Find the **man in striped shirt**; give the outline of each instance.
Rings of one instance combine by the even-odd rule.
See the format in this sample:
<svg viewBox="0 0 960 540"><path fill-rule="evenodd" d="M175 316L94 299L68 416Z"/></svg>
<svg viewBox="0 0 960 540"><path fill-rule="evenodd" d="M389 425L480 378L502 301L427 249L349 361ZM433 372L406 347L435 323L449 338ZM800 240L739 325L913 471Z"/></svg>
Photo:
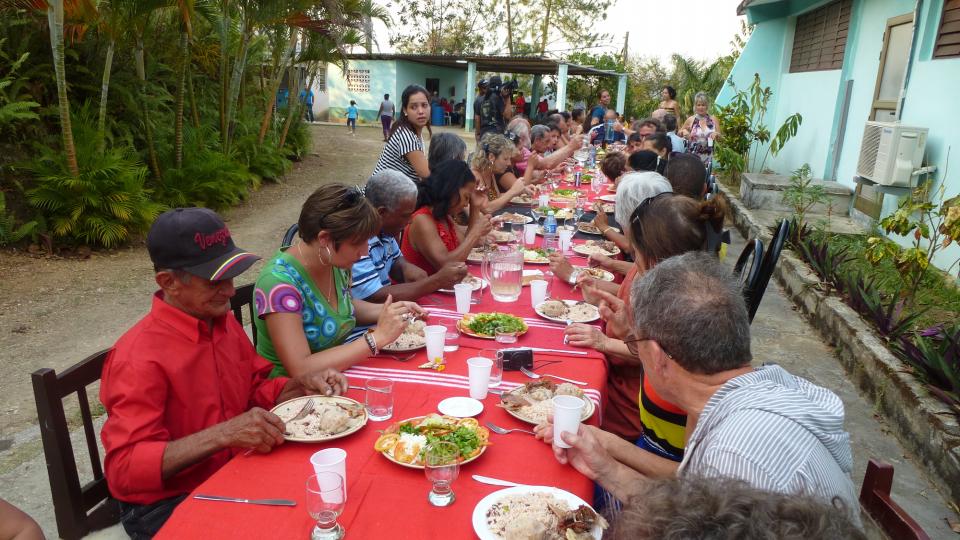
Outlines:
<svg viewBox="0 0 960 540"><path fill-rule="evenodd" d="M563 434L572 449L553 448L558 460L572 465L623 501L633 486L647 476L683 476L728 477L742 480L757 488L779 493L812 495L827 502L840 501L855 524L860 524L857 496L849 476L853 464L848 435L843 429L844 411L838 396L774 365L751 367L749 320L738 283L716 257L702 252L692 252L662 261L634 283L631 297L633 324L638 355L648 379L660 396L684 410L687 415L685 455L679 465L636 447L618 437L589 426L582 426L578 434ZM552 435L552 426L540 426L540 436Z"/></svg>

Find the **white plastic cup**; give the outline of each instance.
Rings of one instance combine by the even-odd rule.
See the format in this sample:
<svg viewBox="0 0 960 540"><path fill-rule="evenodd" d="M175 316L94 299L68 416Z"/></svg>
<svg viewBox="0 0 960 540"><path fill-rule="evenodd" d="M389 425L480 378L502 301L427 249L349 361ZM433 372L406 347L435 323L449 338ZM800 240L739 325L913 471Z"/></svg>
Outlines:
<svg viewBox="0 0 960 540"><path fill-rule="evenodd" d="M455 294L457 311L462 314L466 314L470 312L470 305L473 286L466 283L458 283L453 286Z"/></svg>
<svg viewBox="0 0 960 540"><path fill-rule="evenodd" d="M487 395L493 362L491 359L482 357L474 357L467 360L468 367L469 383L469 394L472 399L483 400Z"/></svg>
<svg viewBox="0 0 960 540"><path fill-rule="evenodd" d="M547 290L548 282L542 279L538 279L530 282L531 304L534 308L545 301L547 297Z"/></svg>
<svg viewBox="0 0 960 540"><path fill-rule="evenodd" d="M539 225L535 222L533 223L525 224L523 229L524 235L524 242L527 246L531 246L535 244L536 240L536 235Z"/></svg>
<svg viewBox="0 0 960 540"><path fill-rule="evenodd" d="M442 363L444 355L445 335L447 331L447 327L440 325L425 326L424 331L428 361L436 363Z"/></svg>
<svg viewBox="0 0 960 540"><path fill-rule="evenodd" d="M572 238L574 234L575 230L571 228L563 228L558 230L558 247L561 253L568 253L570 249L572 242Z"/></svg>
<svg viewBox="0 0 960 540"><path fill-rule="evenodd" d="M539 195L538 201L540 207L548 207L549 205L550 199L550 195L545 193Z"/></svg>
<svg viewBox="0 0 960 540"><path fill-rule="evenodd" d="M346 474L346 460L347 454L345 450L338 448L328 448L314 453L310 458L310 462L316 475L322 472L331 472L339 475L343 482L343 495L345 498L347 489ZM322 482L320 487L325 490L332 490L337 487L334 485L326 485ZM344 502L342 501L330 501L333 502Z"/></svg>
<svg viewBox="0 0 960 540"><path fill-rule="evenodd" d="M554 410L553 444L560 448L571 448L571 446L562 440L561 433L566 432L576 434L578 433L581 420L581 416L585 403L583 399L574 396L564 395L556 396L552 399Z"/></svg>

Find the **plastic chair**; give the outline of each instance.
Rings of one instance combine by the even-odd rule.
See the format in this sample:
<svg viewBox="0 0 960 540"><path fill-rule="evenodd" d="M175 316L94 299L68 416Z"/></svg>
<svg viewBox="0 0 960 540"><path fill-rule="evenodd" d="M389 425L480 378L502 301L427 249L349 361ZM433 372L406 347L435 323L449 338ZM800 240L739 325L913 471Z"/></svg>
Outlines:
<svg viewBox="0 0 960 540"><path fill-rule="evenodd" d="M290 226L283 236L281 243L281 248L289 247L292 245L295 238L299 230L299 227L297 223Z"/></svg>
<svg viewBox="0 0 960 540"><path fill-rule="evenodd" d="M49 368L38 369L31 376L59 537L69 540L78 539L90 533L118 523L122 514L118 502L111 497L101 463L91 411L86 387L100 380L104 363L110 351L106 349L90 356L59 374ZM76 392L93 478L89 483L81 483L62 398Z"/></svg>
<svg viewBox="0 0 960 540"><path fill-rule="evenodd" d="M859 498L862 508L876 523L882 531L890 538L900 540L928 540L929 536L915 520L902 508L891 499L890 495L894 472L894 468L890 465L870 458L867 468Z"/></svg>
<svg viewBox="0 0 960 540"><path fill-rule="evenodd" d="M751 290L751 295L748 304L748 310L751 322L757 311L766 288L773 273L784 245L790 233L791 227L791 222L784 218L780 223L776 233L767 248L763 256L762 264L754 286Z"/></svg>
<svg viewBox="0 0 960 540"><path fill-rule="evenodd" d="M752 299L762 267L764 250L762 241L754 238L748 241L734 266L734 275L739 279L744 296L746 304L749 310L752 303ZM753 315L750 314L750 319L752 323Z"/></svg>
<svg viewBox="0 0 960 540"><path fill-rule="evenodd" d="M255 347L257 344L257 330L254 321L257 315L253 297L254 288L255 284L252 283L236 288L234 296L230 300L232 313L241 326L245 326L243 312L245 307L248 313L252 342Z"/></svg>

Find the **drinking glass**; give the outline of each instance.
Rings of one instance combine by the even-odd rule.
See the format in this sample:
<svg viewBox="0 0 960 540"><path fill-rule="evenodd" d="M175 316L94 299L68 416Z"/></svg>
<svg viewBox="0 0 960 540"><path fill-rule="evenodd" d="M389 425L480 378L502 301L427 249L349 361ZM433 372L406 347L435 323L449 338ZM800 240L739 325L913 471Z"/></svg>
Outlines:
<svg viewBox="0 0 960 540"><path fill-rule="evenodd" d="M455 500L455 495L450 485L458 478L460 454L457 445L451 442L438 441L427 446L424 450L424 469L426 477L432 484L432 488L428 495L428 500L432 505L441 507L451 505Z"/></svg>
<svg viewBox="0 0 960 540"><path fill-rule="evenodd" d="M459 348L459 332L455 328L454 331L449 331L445 333L444 352L456 352Z"/></svg>
<svg viewBox="0 0 960 540"><path fill-rule="evenodd" d="M552 253L558 249L558 239L556 235L545 235L543 239L542 245L542 249L548 253Z"/></svg>
<svg viewBox="0 0 960 540"><path fill-rule="evenodd" d="M383 421L391 418L393 411L393 380L386 378L381 378L375 377L366 380L365 406L369 419L373 421Z"/></svg>
<svg viewBox="0 0 960 540"><path fill-rule="evenodd" d="M345 529L336 521L344 508L346 500L343 479L340 475L332 472L322 472L308 477L306 484L306 503L308 514L317 522L311 533L311 540L338 540L344 537Z"/></svg>
<svg viewBox="0 0 960 540"><path fill-rule="evenodd" d="M489 387L494 388L500 385L502 381L503 369L503 357L502 352L496 349L483 349L478 352L478 356L484 358L491 360L492 364L490 374Z"/></svg>
<svg viewBox="0 0 960 540"><path fill-rule="evenodd" d="M495 342L503 344L511 344L516 343L517 339L517 332L507 330L506 328L501 327L497 327L495 331Z"/></svg>
<svg viewBox="0 0 960 540"><path fill-rule="evenodd" d="M514 238L514 243L518 244L522 244L524 239L524 230L525 224L521 223L511 223L511 228Z"/></svg>

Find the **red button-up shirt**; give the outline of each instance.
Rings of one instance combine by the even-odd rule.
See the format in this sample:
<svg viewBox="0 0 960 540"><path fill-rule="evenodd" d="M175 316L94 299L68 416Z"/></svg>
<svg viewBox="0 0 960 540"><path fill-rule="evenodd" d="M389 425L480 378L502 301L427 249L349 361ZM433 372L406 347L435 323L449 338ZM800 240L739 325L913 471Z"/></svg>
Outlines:
<svg viewBox="0 0 960 540"><path fill-rule="evenodd" d="M229 314L215 320L212 335L205 323L166 303L160 291L154 295L151 312L119 339L104 366L99 396L107 411L107 419L101 433L105 451L105 473L111 493L117 499L137 504L149 504L162 499L190 492L226 463L238 450L225 449L183 470L167 480L161 479L162 459L167 443L193 434L241 414L254 406L272 408L287 379L266 379L272 365L257 354L240 324Z"/></svg>

